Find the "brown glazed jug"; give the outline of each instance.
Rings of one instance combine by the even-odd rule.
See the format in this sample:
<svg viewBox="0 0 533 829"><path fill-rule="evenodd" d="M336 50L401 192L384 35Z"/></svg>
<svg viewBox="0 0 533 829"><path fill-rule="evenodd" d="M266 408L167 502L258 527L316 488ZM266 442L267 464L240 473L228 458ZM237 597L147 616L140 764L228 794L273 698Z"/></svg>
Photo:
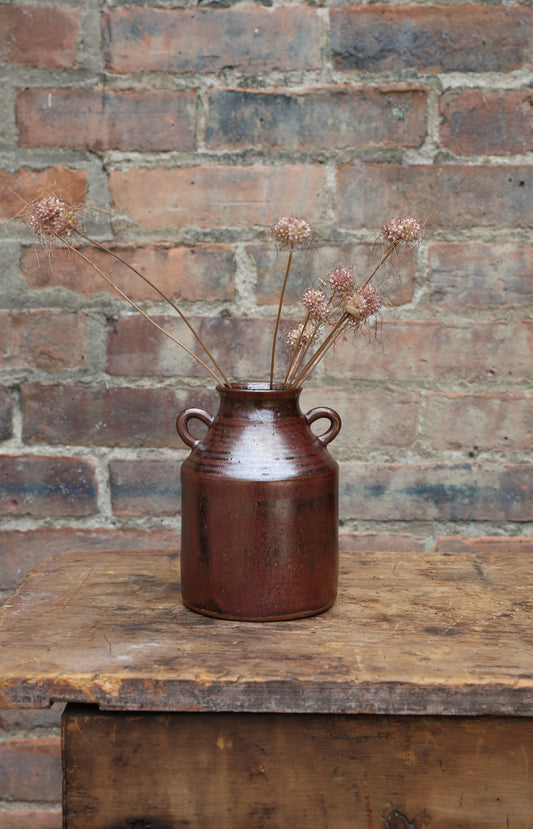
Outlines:
<svg viewBox="0 0 533 829"><path fill-rule="evenodd" d="M201 408L187 408L178 415L176 425L179 436L192 450L181 469L182 526L181 537L181 586L183 602L194 611L218 618L253 621L286 620L317 614L329 608L336 599L338 575L338 465L326 448L342 428L339 415L328 407L317 407L303 415L299 405L300 389L289 389L261 383L236 383L229 387L218 386L219 409L215 417ZM204 437L197 440L188 428L194 418L210 427ZM330 421L328 430L317 437L309 426L322 417Z"/></svg>

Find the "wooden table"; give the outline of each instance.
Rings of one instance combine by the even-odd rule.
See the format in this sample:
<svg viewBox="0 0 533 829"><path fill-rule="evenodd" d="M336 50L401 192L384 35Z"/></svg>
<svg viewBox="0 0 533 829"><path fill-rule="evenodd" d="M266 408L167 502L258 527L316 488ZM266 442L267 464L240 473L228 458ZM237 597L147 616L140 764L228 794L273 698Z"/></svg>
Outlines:
<svg viewBox="0 0 533 829"><path fill-rule="evenodd" d="M219 621L189 612L180 603L177 557L158 551L65 553L41 563L0 611L0 707L46 707L54 701L68 701L63 720L64 810L66 829L165 829L335 828L435 829L533 826L533 567L528 557L441 553L341 553L340 596L334 608L320 616L298 621L260 624Z"/></svg>

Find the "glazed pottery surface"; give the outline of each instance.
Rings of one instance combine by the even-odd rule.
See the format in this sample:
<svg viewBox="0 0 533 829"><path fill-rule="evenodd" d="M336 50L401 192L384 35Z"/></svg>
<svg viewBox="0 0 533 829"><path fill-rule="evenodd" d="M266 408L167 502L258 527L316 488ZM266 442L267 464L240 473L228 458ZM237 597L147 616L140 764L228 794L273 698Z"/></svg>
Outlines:
<svg viewBox="0 0 533 829"><path fill-rule="evenodd" d="M221 618L260 621L290 619L321 613L333 604L337 591L338 567L338 465L326 448L341 429L340 415L328 407L317 407L303 415L299 405L300 389L271 388L265 383L243 383L217 389L220 400L216 417L201 408L188 408L177 416L177 433L192 450L181 469L182 509L181 584L183 602L194 611ZM194 438L188 423L197 418L209 427L203 439ZM317 437L310 428L313 422L324 418L330 421L328 429Z"/></svg>

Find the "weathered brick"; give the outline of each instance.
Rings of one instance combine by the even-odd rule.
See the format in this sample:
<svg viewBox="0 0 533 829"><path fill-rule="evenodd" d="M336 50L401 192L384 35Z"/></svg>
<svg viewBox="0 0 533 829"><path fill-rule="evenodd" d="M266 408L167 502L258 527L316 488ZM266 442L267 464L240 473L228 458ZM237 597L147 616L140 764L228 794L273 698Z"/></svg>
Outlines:
<svg viewBox="0 0 533 829"><path fill-rule="evenodd" d="M113 550L160 549L175 550L179 549L180 538L177 530L153 528L149 530L129 529L89 528L79 529L66 527L61 529L15 530L0 530L0 546L2 550L2 556L0 560L0 589L14 589L32 568L41 561L61 552L91 550L97 553Z"/></svg>
<svg viewBox="0 0 533 829"><path fill-rule="evenodd" d="M3 741L0 753L0 790L5 801L37 801L50 803L61 802L62 775L59 737L42 737L38 738L15 739Z"/></svg>
<svg viewBox="0 0 533 829"><path fill-rule="evenodd" d="M76 42L79 35L81 9L67 6L25 4L18 6L0 5L0 62L16 64L29 67L70 68L76 66Z"/></svg>
<svg viewBox="0 0 533 829"><path fill-rule="evenodd" d="M15 809L3 810L0 803L0 824L3 829L38 829L61 829L62 825L62 816L59 802L57 808L52 810L36 809L31 808L25 809L20 807Z"/></svg>
<svg viewBox="0 0 533 829"><path fill-rule="evenodd" d="M72 169L55 165L42 170L32 170L28 168L22 168L15 174L0 170L0 218L11 219L18 217L22 219L29 206L35 201L48 194L53 194L64 200L75 204L84 203L87 192L87 175L85 171Z"/></svg>
<svg viewBox="0 0 533 829"><path fill-rule="evenodd" d="M349 339L338 344L333 355L325 358L324 365L327 375L357 379L437 382L442 385L450 381L465 380L490 384L497 381L514 382L531 379L530 355L533 348L533 324L528 321L491 322L417 320L413 321L385 321L377 337Z"/></svg>
<svg viewBox="0 0 533 829"><path fill-rule="evenodd" d="M428 290L423 299L424 303L446 308L483 307L510 305L522 306L533 303L533 281L530 276L533 271L533 245L519 244L511 245L476 242L431 243L428 247Z"/></svg>
<svg viewBox="0 0 533 829"><path fill-rule="evenodd" d="M139 317L132 315L118 320L108 340L108 372L117 375L142 376L165 376L172 377L179 373L205 378L212 384L208 374L177 346ZM251 379L268 377L270 362L271 341L275 322L249 318L217 317L209 318L190 319L199 334L230 379ZM183 341L201 357L201 349L194 342L182 323L167 317L157 317L156 321Z"/></svg>
<svg viewBox="0 0 533 829"><path fill-rule="evenodd" d="M321 24L315 8L279 8L272 10L252 6L226 9L181 9L125 8L113 9L103 17L104 54L107 68L112 72L218 72L230 69L242 71L270 71L313 70L319 68L321 31Z"/></svg>
<svg viewBox="0 0 533 829"><path fill-rule="evenodd" d="M178 304L180 300L197 301L230 300L234 294L234 278L235 264L233 247L222 244L213 244L182 246L171 246L163 244L129 245L109 245L110 249L119 255L147 277L161 290ZM21 260L21 271L30 287L36 289L60 287L78 294L89 295L105 292L113 296L118 295L93 268L64 248L55 247L48 256L43 256L31 248L24 249ZM80 248L84 255L88 255L112 280L134 300L159 299L158 295L151 288L112 257L95 249Z"/></svg>
<svg viewBox="0 0 533 829"><path fill-rule="evenodd" d="M371 6L351 6L331 9L331 39L334 65L336 69L369 72L413 70L420 72L507 72L531 66L530 48L532 25L532 10L527 8L468 5L437 5L429 6L375 4Z"/></svg>
<svg viewBox="0 0 533 829"><path fill-rule="evenodd" d="M107 370L110 374L122 376L174 376L178 374L196 377L209 377L208 373L190 356L175 343L138 315L129 315L118 319L108 336L107 350L108 356ZM165 316L153 316L154 321L194 353L199 353L203 351L181 320ZM187 318L199 334L200 321L191 317ZM203 354L201 359L207 356Z"/></svg>
<svg viewBox="0 0 533 829"><path fill-rule="evenodd" d="M12 435L12 410L9 392L8 392L7 388L0 386L0 440L8 440Z"/></svg>
<svg viewBox="0 0 533 829"><path fill-rule="evenodd" d="M306 289L315 285L318 279L324 280L331 270L342 265L352 271L356 280L363 282L376 266L381 253L373 243L363 244L344 243L332 245L312 244L308 247L298 250L293 259L285 296L286 304L295 303ZM402 251L400 258L396 256L390 257L376 276L373 283L378 291L382 291L388 304L396 306L412 301L414 294L416 259L416 252L413 247ZM280 292L287 260L287 254L276 249L273 244L259 244L246 246L247 254L253 259L257 272L256 298L259 305L278 305Z"/></svg>
<svg viewBox="0 0 533 829"><path fill-rule="evenodd" d="M506 227L528 228L533 225L533 200L530 195L533 184L533 170L530 166L502 165L418 165L370 164L340 165L337 170L337 200L340 225L347 228L378 227L390 216L410 213L433 228Z"/></svg>
<svg viewBox="0 0 533 829"><path fill-rule="evenodd" d="M181 446L175 430L175 419L180 409L192 404L191 399L204 401L211 400L213 394L202 390L172 389L168 388L94 387L82 385L43 385L36 382L21 386L23 425L23 439L27 444L40 443L81 445L175 447Z"/></svg>
<svg viewBox="0 0 533 829"><path fill-rule="evenodd" d="M154 516L177 515L180 511L181 504L180 473L180 464L176 461L153 459L141 460L114 460L109 463L112 508L115 515L122 516L139 516L150 515Z"/></svg>
<svg viewBox="0 0 533 829"><path fill-rule="evenodd" d="M203 167L198 166L182 169L146 169L134 168L127 171L111 170L109 174L109 187L114 208L131 221L146 229L165 228L179 228L191 225L202 227L263 225L269 227L280 213L305 214L310 222L318 222L325 210L327 201L325 170L320 166L261 166L243 167L214 165Z"/></svg>
<svg viewBox="0 0 533 829"><path fill-rule="evenodd" d="M322 387L317 389L304 387L301 397L301 406L304 412L316 406L328 406L337 411L343 423L343 428L328 449L339 461L356 458L364 458L371 449L411 447L416 437L420 404L420 395L409 392L395 392L391 394L383 390L363 389L348 391ZM318 433L327 429L327 422L318 421L317 426Z"/></svg>
<svg viewBox="0 0 533 829"><path fill-rule="evenodd" d="M529 464L497 466L470 462L453 464L422 462L417 464L347 463L342 465L340 495L340 516L345 519L389 521L530 521L533 507L533 466Z"/></svg>
<svg viewBox="0 0 533 829"><path fill-rule="evenodd" d="M4 368L16 368L27 367L46 370L60 370L77 368L86 364L86 338L87 320L83 313L64 313L45 310L43 311L0 311L0 351Z"/></svg>
<svg viewBox="0 0 533 829"><path fill-rule="evenodd" d="M195 150L195 116L196 94L189 92L158 90L59 89L30 89L18 91L16 106L16 117L19 147L79 147L97 151L110 149L133 150L144 152L172 150L186 152Z"/></svg>
<svg viewBox="0 0 533 829"><path fill-rule="evenodd" d="M61 722L61 716L65 705L58 703L54 703L49 709L38 709L34 710L28 709L19 710L15 709L0 709L0 730L5 732L12 731L31 731L37 729L43 729L60 728Z"/></svg>
<svg viewBox="0 0 533 829"><path fill-rule="evenodd" d="M97 484L93 464L85 459L66 457L22 456L12 456L2 455L0 459L0 512L10 515L27 515L53 517L89 515L97 511Z"/></svg>
<svg viewBox="0 0 533 829"><path fill-rule="evenodd" d="M454 552L489 553L497 553L503 556L508 556L514 553L523 554L533 554L533 537L506 536L490 536L469 538L464 536L443 536L436 539L435 550L441 552Z"/></svg>
<svg viewBox="0 0 533 829"><path fill-rule="evenodd" d="M372 533L343 532L341 528L339 535L339 546L340 550L362 552L368 551L417 552L424 552L426 544L425 538L407 533L380 532Z"/></svg>
<svg viewBox="0 0 533 829"><path fill-rule="evenodd" d="M343 148L367 146L419 146L424 140L426 129L425 123L426 93L421 90L381 87L375 88L327 87L300 93L285 93L278 91L221 90L212 92L209 99L209 116L206 139L207 146L213 148L235 148L252 146L277 147L293 150L307 150L317 148Z"/></svg>
<svg viewBox="0 0 533 829"><path fill-rule="evenodd" d="M426 432L431 446L436 449L443 450L497 451L528 450L533 442L533 398L524 394L501 393L497 394L487 392L474 394L450 394L432 393L428 395L426 415Z"/></svg>
<svg viewBox="0 0 533 829"><path fill-rule="evenodd" d="M530 90L503 90L470 89L446 91L439 100L439 109L441 120L441 141L443 145L459 156L475 155L509 155L530 152L533 148L533 96Z"/></svg>

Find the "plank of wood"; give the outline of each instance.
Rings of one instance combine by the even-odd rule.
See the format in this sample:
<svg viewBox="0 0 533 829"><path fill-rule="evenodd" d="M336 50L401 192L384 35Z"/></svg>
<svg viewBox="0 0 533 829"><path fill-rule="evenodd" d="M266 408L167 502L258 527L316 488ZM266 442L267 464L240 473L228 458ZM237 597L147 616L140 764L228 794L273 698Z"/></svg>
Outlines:
<svg viewBox="0 0 533 829"><path fill-rule="evenodd" d="M108 829L112 827L216 829L278 829L282 827L397 829L476 829L530 829L533 803L530 768L533 764L533 718L481 718L403 717L254 714L139 714L100 712L93 706L67 706L63 721L64 767L65 772L64 807L67 829Z"/></svg>
<svg viewBox="0 0 533 829"><path fill-rule="evenodd" d="M0 611L0 705L7 707L47 707L51 701L96 702L101 708L161 711L169 710L440 714L533 714L533 633L532 624L533 571L528 555L478 555L470 553L342 553L339 595L336 605L323 615L290 622L251 623L214 620L188 611L180 601L177 557L161 551L65 553L41 563Z"/></svg>

